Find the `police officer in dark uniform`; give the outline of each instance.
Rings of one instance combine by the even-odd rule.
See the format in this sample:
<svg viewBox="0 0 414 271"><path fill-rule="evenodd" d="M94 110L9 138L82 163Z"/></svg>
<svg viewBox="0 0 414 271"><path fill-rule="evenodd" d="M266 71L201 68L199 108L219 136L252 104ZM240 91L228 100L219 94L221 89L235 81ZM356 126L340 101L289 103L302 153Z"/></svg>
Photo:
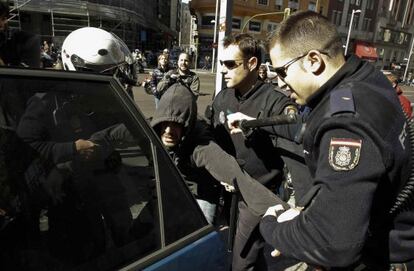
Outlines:
<svg viewBox="0 0 414 271"><path fill-rule="evenodd" d="M278 154L273 146L271 138L268 133L260 129L255 130L247 139L241 134L231 135L225 124L227 113L240 111L251 116L262 118L286 113L290 110L296 111L296 108L289 98L282 93L274 90L274 86L258 80L257 71L260 65L261 57L261 49L257 41L248 34L242 34L232 37L227 37L224 43L225 50L223 54L227 58L220 60L223 67L222 72L227 85L226 89L222 90L216 97L212 106L212 126L216 140L223 149L237 158L243 169L259 182L275 191L281 180L283 164L282 160L277 158ZM262 250L264 242L257 228L261 216L254 215L248 208L245 201L241 200L238 205L239 215L233 249L233 259L232 266L233 270L259 270L265 266Z"/></svg>
<svg viewBox="0 0 414 271"><path fill-rule="evenodd" d="M267 243L274 247L273 256L282 255L298 259L312 265L343 270L414 270L414 213L412 204L407 204L402 208L393 208L400 204L398 197L410 176L411 148L408 136L407 123L395 92L385 77L371 65L354 56L344 59L341 39L333 25L324 17L312 11L295 13L282 23L270 42L270 55L279 77L279 86L292 92L291 96L299 104L308 106L311 111L302 127L305 161L311 175L309 182L311 188L298 204L301 208L290 209L281 213L281 206L270 207L261 222L260 231Z"/></svg>

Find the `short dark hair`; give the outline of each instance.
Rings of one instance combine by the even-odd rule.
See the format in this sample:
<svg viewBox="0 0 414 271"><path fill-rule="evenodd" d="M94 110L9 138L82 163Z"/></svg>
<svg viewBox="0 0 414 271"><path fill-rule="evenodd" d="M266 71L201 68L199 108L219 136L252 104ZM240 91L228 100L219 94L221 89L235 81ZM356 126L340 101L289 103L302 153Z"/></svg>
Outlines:
<svg viewBox="0 0 414 271"><path fill-rule="evenodd" d="M270 40L270 50L277 42L281 47L281 49L287 56L294 57L304 54L312 50L318 50L326 52L331 57L336 57L343 54L342 42L339 34L335 26L325 17L318 13L311 11L300 11L293 14L280 24L279 28L274 33Z"/></svg>
<svg viewBox="0 0 414 271"><path fill-rule="evenodd" d="M262 48L258 40L257 40L250 35L248 34L241 33L234 36L231 35L224 38L223 43L225 48L231 45L237 45L242 53L244 58L247 58L256 57L258 61L257 67L259 67L261 63L262 53Z"/></svg>
<svg viewBox="0 0 414 271"><path fill-rule="evenodd" d="M0 1L0 16L8 17L9 15L9 2L7 1Z"/></svg>

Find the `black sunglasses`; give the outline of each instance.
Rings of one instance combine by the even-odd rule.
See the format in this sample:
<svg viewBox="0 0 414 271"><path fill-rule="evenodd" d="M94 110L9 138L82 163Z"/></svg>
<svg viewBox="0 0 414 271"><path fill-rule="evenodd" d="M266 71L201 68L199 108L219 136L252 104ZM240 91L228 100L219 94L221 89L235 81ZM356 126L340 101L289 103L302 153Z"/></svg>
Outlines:
<svg viewBox="0 0 414 271"><path fill-rule="evenodd" d="M239 63L239 64L235 61L240 61L244 60L242 61L246 60L244 58L242 59L226 60L220 60L220 63L223 67L223 65L228 69L230 70L235 68L241 65L243 63Z"/></svg>
<svg viewBox="0 0 414 271"><path fill-rule="evenodd" d="M307 53L293 59L289 61L285 64L282 66L274 68L274 70L278 76L282 79L285 79L286 75L287 76L286 72L289 66L291 65L300 59L307 55Z"/></svg>
<svg viewBox="0 0 414 271"><path fill-rule="evenodd" d="M308 52L304 54L292 59L282 66L274 68L274 70L279 77L283 80L287 75L286 70L287 72L288 67L300 59L304 57L308 54ZM318 51L322 54L329 55L328 53L323 51Z"/></svg>

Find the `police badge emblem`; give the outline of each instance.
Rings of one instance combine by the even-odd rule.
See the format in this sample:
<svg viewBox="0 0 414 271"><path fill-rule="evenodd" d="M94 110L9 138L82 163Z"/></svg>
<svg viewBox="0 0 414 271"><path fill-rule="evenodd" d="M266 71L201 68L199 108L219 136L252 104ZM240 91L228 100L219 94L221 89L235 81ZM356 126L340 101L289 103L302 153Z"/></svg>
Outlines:
<svg viewBox="0 0 414 271"><path fill-rule="evenodd" d="M219 114L219 121L221 124L225 124L226 122L226 116L224 112L222 110Z"/></svg>
<svg viewBox="0 0 414 271"><path fill-rule="evenodd" d="M351 170L357 166L359 161L362 144L362 140L358 139L342 138L331 138L329 150L329 163L332 168L337 171L346 171Z"/></svg>

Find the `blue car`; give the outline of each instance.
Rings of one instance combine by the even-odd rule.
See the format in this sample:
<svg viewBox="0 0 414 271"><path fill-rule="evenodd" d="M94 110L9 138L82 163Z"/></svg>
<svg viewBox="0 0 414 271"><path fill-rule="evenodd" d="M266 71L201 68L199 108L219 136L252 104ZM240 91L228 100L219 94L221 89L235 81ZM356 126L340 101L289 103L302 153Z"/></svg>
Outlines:
<svg viewBox="0 0 414 271"><path fill-rule="evenodd" d="M160 141L137 106L127 94L117 80L109 76L83 73L43 70L0 68L0 270L181 270L224 270L227 256L223 241L212 225L208 224L196 202Z"/></svg>

